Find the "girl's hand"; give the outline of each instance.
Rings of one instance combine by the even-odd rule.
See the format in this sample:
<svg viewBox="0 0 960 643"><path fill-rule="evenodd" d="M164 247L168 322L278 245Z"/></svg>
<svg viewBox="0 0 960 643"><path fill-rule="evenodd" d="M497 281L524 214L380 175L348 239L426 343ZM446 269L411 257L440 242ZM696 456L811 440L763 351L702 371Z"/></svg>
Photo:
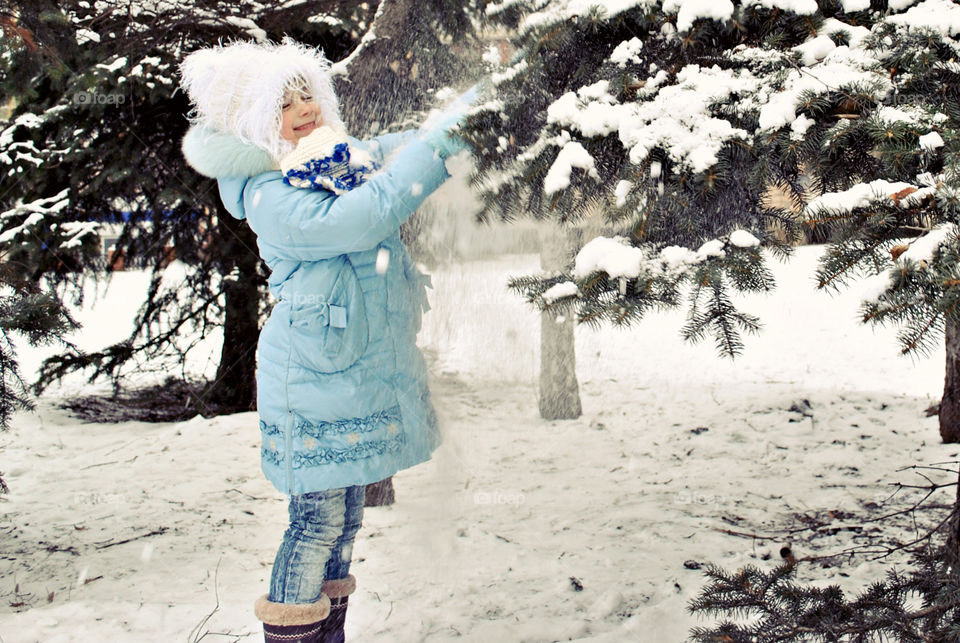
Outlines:
<svg viewBox="0 0 960 643"><path fill-rule="evenodd" d="M457 135L457 131L465 115L461 114L450 114L436 124L432 130L422 132L422 139L433 147L441 157L445 159L469 148L466 142Z"/></svg>
<svg viewBox="0 0 960 643"><path fill-rule="evenodd" d="M479 88L476 84L455 100L443 110L429 115L421 130L421 136L423 140L432 145L443 158L447 158L469 148L466 142L457 135L457 131L465 119L467 114L473 103L478 98Z"/></svg>

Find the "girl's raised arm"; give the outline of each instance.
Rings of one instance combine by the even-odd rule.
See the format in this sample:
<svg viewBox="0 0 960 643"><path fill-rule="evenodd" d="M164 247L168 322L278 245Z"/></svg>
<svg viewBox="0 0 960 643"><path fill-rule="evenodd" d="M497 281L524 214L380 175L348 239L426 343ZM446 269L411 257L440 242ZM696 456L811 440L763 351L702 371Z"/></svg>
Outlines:
<svg viewBox="0 0 960 643"><path fill-rule="evenodd" d="M432 145L415 138L406 144L383 169L360 186L337 197L328 192L295 188L283 183L277 174L269 173L250 179L243 191L243 205L249 224L258 236L258 242L279 256L305 261L320 260L346 253L370 249L391 235L407 220L426 198L448 178L443 160Z"/></svg>

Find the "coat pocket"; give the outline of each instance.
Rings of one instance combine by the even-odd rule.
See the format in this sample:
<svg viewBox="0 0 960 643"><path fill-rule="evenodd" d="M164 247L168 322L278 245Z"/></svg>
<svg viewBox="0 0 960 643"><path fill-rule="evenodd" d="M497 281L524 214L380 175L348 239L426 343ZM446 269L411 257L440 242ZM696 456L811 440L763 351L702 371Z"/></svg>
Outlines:
<svg viewBox="0 0 960 643"><path fill-rule="evenodd" d="M319 373L331 373L346 370L359 360L368 346L369 330L359 281L351 264L345 258L328 293L297 295L290 316L291 348L294 362Z"/></svg>

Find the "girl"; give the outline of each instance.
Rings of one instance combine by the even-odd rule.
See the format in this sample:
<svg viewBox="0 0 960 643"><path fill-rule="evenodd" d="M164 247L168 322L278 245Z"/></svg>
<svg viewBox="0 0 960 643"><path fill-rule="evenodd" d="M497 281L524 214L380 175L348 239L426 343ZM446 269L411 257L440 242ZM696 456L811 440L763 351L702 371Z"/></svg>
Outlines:
<svg viewBox="0 0 960 643"><path fill-rule="evenodd" d="M188 56L181 66L182 84L193 103L192 126L183 143L184 157L197 172L217 179L222 200L232 216L246 220L257 235L260 255L271 270L269 286L278 300L259 337L257 378L259 423L262 437L261 466L268 479L289 497L290 523L275 558L268 594L256 601L255 612L264 625L264 641L342 642L347 597L356 587L349 571L353 541L362 519L365 486L428 459L441 440L426 381L425 362L414 342L426 304L425 277L416 270L399 237L399 227L448 177L443 160L462 149L462 143L446 133L461 117L452 113L429 131L385 135L368 142L350 141L382 169L348 190L299 189L288 184L278 170L279 161L318 126L344 130L326 59L317 51L288 40L279 45L240 43L200 50Z"/></svg>

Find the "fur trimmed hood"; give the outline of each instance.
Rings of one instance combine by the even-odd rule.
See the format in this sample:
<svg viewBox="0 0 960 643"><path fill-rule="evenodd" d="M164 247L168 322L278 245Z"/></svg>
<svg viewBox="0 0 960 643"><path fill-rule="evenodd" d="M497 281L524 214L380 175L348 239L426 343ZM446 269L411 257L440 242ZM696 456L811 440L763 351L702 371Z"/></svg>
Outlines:
<svg viewBox="0 0 960 643"><path fill-rule="evenodd" d="M184 137L181 146L182 152L188 165L202 175L217 180L222 201L231 215L238 219L246 219L246 214L242 199L243 187L250 178L261 174L280 169L267 151L234 135L218 131L206 125L192 125Z"/></svg>
<svg viewBox="0 0 960 643"><path fill-rule="evenodd" d="M213 179L230 178L248 178L268 171L280 169L267 151L234 135L218 131L206 125L192 125L182 141L182 152L189 166L202 175Z"/></svg>

